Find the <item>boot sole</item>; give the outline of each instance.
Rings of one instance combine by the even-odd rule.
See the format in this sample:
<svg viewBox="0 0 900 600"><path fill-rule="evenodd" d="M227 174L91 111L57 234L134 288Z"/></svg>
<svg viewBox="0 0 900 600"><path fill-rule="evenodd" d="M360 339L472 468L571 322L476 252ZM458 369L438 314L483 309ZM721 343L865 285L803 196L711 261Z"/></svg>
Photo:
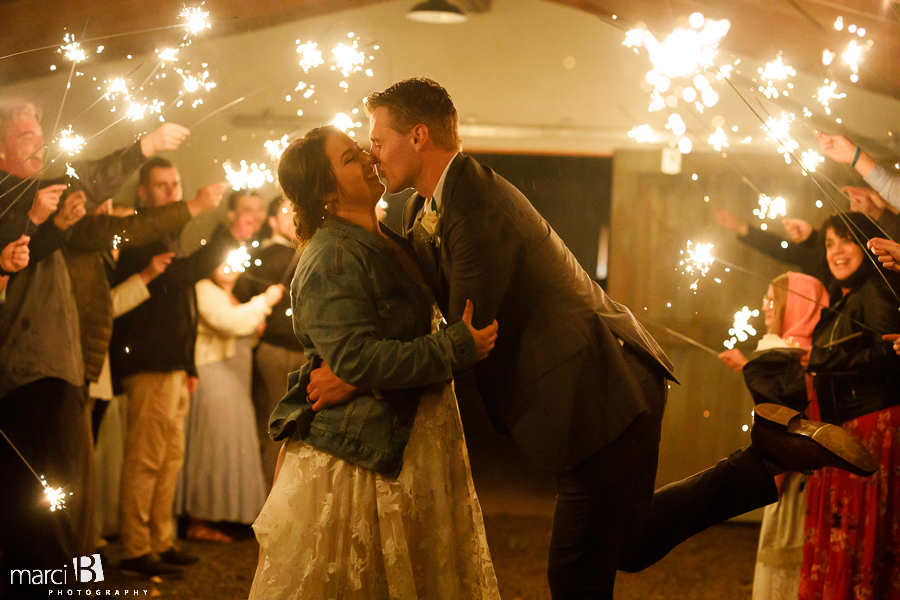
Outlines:
<svg viewBox="0 0 900 600"><path fill-rule="evenodd" d="M825 449L834 460L831 465L861 476L870 476L877 471L878 465L874 458L861 444L858 440L842 428L835 425L805 421L800 413L787 407L773 404L761 404L755 407L754 413L756 417L782 427L789 433L809 438Z"/></svg>

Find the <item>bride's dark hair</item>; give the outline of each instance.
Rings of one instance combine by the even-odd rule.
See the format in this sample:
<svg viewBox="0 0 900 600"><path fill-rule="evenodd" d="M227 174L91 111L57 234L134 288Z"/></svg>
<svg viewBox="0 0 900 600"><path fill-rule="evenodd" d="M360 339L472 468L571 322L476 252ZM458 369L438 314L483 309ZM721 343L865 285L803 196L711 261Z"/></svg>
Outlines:
<svg viewBox="0 0 900 600"><path fill-rule="evenodd" d="M303 245L310 239L328 215L329 198L337 189L329 158L326 153L325 146L328 137L339 132L334 126L325 126L311 130L302 138L294 141L283 152L278 165L278 178L285 197L291 202L295 210L295 222L298 245Z"/></svg>

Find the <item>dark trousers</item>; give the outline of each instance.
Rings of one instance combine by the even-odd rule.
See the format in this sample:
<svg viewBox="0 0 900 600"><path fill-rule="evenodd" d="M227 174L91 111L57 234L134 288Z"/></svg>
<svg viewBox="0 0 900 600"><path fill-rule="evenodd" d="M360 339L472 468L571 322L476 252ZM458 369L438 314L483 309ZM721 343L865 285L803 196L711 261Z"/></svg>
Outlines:
<svg viewBox="0 0 900 600"><path fill-rule="evenodd" d="M0 399L0 427L38 474L43 475L50 486L63 488L67 494L65 509L52 512L38 480L7 442L0 438L0 573L4 574L0 586L0 598L47 597L49 589L59 589L66 586L30 585L9 580L11 569L67 569L67 586L73 587L73 558L91 554L93 547L93 509L90 471L92 447L89 421L82 388L54 378L45 378L22 386ZM63 576L57 573L56 580L61 581Z"/></svg>
<svg viewBox="0 0 900 600"><path fill-rule="evenodd" d="M639 416L620 437L570 471L557 476L558 493L551 538L549 569L549 583L554 600L612 599L616 571L637 572L655 563L681 542L710 526L778 500L777 489L754 448L739 450L713 467L693 476L654 491L662 420L666 399L667 381L626 350L630 368L647 395L650 411Z"/></svg>

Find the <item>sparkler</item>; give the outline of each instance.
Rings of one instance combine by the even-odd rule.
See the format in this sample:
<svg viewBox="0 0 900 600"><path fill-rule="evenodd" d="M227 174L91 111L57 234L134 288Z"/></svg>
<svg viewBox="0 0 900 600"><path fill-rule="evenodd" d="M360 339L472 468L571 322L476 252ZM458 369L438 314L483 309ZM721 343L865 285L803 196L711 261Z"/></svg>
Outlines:
<svg viewBox="0 0 900 600"><path fill-rule="evenodd" d="M268 153L272 156L274 160L278 160L288 145L288 135L284 134L279 140L269 140L263 143Z"/></svg>
<svg viewBox="0 0 900 600"><path fill-rule="evenodd" d="M251 257L245 247L243 246L229 253L225 261L227 266L225 268L226 273L231 271L244 273L246 267L251 265L250 261Z"/></svg>
<svg viewBox="0 0 900 600"><path fill-rule="evenodd" d="M766 63L765 68L759 68L758 72L766 83L766 87L760 86L758 89L769 99L779 97L779 91L774 84L775 81L785 81L788 77L796 75L796 71L790 66L784 64L780 52L775 61ZM789 94L786 92L782 91L785 96Z"/></svg>
<svg viewBox="0 0 900 600"><path fill-rule="evenodd" d="M39 476L18 449L4 432L0 429L0 435L2 435L27 467L37 479L41 485L45 496L50 505L50 511L53 512L65 508L65 494L61 488L53 488L49 486L43 476ZM69 496L73 495L70 491Z"/></svg>
<svg viewBox="0 0 900 600"><path fill-rule="evenodd" d="M208 20L209 12L202 9L202 4L198 7L185 7L180 14L178 18L183 18L187 21L184 25L190 34L195 35L199 33L204 29L210 29L211 25Z"/></svg>
<svg viewBox="0 0 900 600"><path fill-rule="evenodd" d="M296 52L302 56L299 63L305 74L311 69L319 66L325 62L322 58L322 52L316 49L317 48L317 44L309 40L306 44L300 44L299 39L297 41L298 46Z"/></svg>
<svg viewBox="0 0 900 600"><path fill-rule="evenodd" d="M779 117L768 117L762 127L765 131L768 139L778 144L777 149L779 153L783 155L784 159L787 164L791 164L791 153L799 148L799 143L794 140L790 135L790 125L794 122L795 118L794 114L782 112Z"/></svg>
<svg viewBox="0 0 900 600"><path fill-rule="evenodd" d="M759 316L759 309L751 311L746 305L741 310L735 313L733 325L728 332L731 338L724 342L724 346L732 350L737 341L743 342L746 341L751 337L757 335L757 330L748 322L751 317L755 318Z"/></svg>
<svg viewBox="0 0 900 600"><path fill-rule="evenodd" d="M76 179L80 179L80 178L77 174L74 168L67 163L66 164L66 176Z"/></svg>
<svg viewBox="0 0 900 600"><path fill-rule="evenodd" d="M362 70L362 66L365 62L365 53L358 50L358 44L355 39L351 46L346 46L342 43L338 43L336 47L331 50L337 61L337 65L331 69L339 69L344 77L348 76L352 73Z"/></svg>
<svg viewBox="0 0 900 600"><path fill-rule="evenodd" d="M343 113L338 113L332 121L331 124L343 132L347 132L348 129L358 128L362 126L362 122L355 122L350 116ZM348 135L352 137L356 134L351 130Z"/></svg>
<svg viewBox="0 0 900 600"><path fill-rule="evenodd" d="M87 58L86 54L80 43L76 42L73 34L66 33L64 37L65 44L58 49L58 53L63 54L66 59L75 63L84 62Z"/></svg>
<svg viewBox="0 0 900 600"><path fill-rule="evenodd" d="M202 88L208 91L216 87L215 83L209 80L209 72L205 71L199 75L186 75L184 71L180 69L176 70L183 78L185 91L191 93L195 92Z"/></svg>
<svg viewBox="0 0 900 600"><path fill-rule="evenodd" d="M130 92L128 89L126 81L122 78L115 78L111 80L107 80L107 90L103 97L111 100L115 99L118 94L120 94L127 99L130 97Z"/></svg>
<svg viewBox="0 0 900 600"><path fill-rule="evenodd" d="M837 82L832 81L829 85L829 80L825 79L824 83L827 84L818 88L816 99L824 107L826 114L831 114L830 102L833 100L842 99L846 97L845 93L836 94L835 91Z"/></svg>
<svg viewBox="0 0 900 600"><path fill-rule="evenodd" d="M783 197L779 196L773 199L765 194L760 194L758 200L759 208L753 210L753 214L757 216L762 220L769 219L774 219L780 216L786 216L786 201Z"/></svg>
<svg viewBox="0 0 900 600"><path fill-rule="evenodd" d="M655 136L653 130L649 124L646 124L634 127L629 131L627 135L639 143L653 143L655 140Z"/></svg>
<svg viewBox="0 0 900 600"><path fill-rule="evenodd" d="M74 133L71 124L67 129L60 131L59 138L59 145L62 151L67 153L70 156L80 153L83 148L85 141L83 137Z"/></svg>
<svg viewBox="0 0 900 600"><path fill-rule="evenodd" d="M811 149L804 151L801 155L800 162L804 169L803 173L805 174L815 172L818 164L824 162L824 158L817 152Z"/></svg>
<svg viewBox="0 0 900 600"><path fill-rule="evenodd" d="M701 243L692 248L693 242L688 240L686 249L679 252L683 256L687 253L686 257L678 263L683 267L683 273L691 275L696 273L700 275L691 285L690 288L696 294L700 277L705 278L711 266L716 261L711 252L713 247L713 243Z"/></svg>
<svg viewBox="0 0 900 600"><path fill-rule="evenodd" d="M246 160L240 160L240 171L235 171L230 162L226 162L223 166L226 174L226 178L232 186L234 190L245 189L257 189L267 182L271 183L274 182L274 178L270 170L263 164L254 163L248 166Z"/></svg>
<svg viewBox="0 0 900 600"><path fill-rule="evenodd" d="M709 137L708 142L711 145L718 151L728 147L727 137L724 131L721 127L717 127L714 133Z"/></svg>

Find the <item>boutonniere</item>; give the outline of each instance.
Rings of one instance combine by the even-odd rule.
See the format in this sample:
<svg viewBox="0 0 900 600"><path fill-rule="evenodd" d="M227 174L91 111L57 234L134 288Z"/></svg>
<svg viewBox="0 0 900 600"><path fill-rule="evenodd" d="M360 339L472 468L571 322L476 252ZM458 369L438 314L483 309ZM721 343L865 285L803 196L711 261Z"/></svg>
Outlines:
<svg viewBox="0 0 900 600"><path fill-rule="evenodd" d="M423 229L427 235L427 241L434 243L435 247L440 247L440 236L436 233L438 230L440 219L440 213L436 211L430 211L422 217L421 222Z"/></svg>

